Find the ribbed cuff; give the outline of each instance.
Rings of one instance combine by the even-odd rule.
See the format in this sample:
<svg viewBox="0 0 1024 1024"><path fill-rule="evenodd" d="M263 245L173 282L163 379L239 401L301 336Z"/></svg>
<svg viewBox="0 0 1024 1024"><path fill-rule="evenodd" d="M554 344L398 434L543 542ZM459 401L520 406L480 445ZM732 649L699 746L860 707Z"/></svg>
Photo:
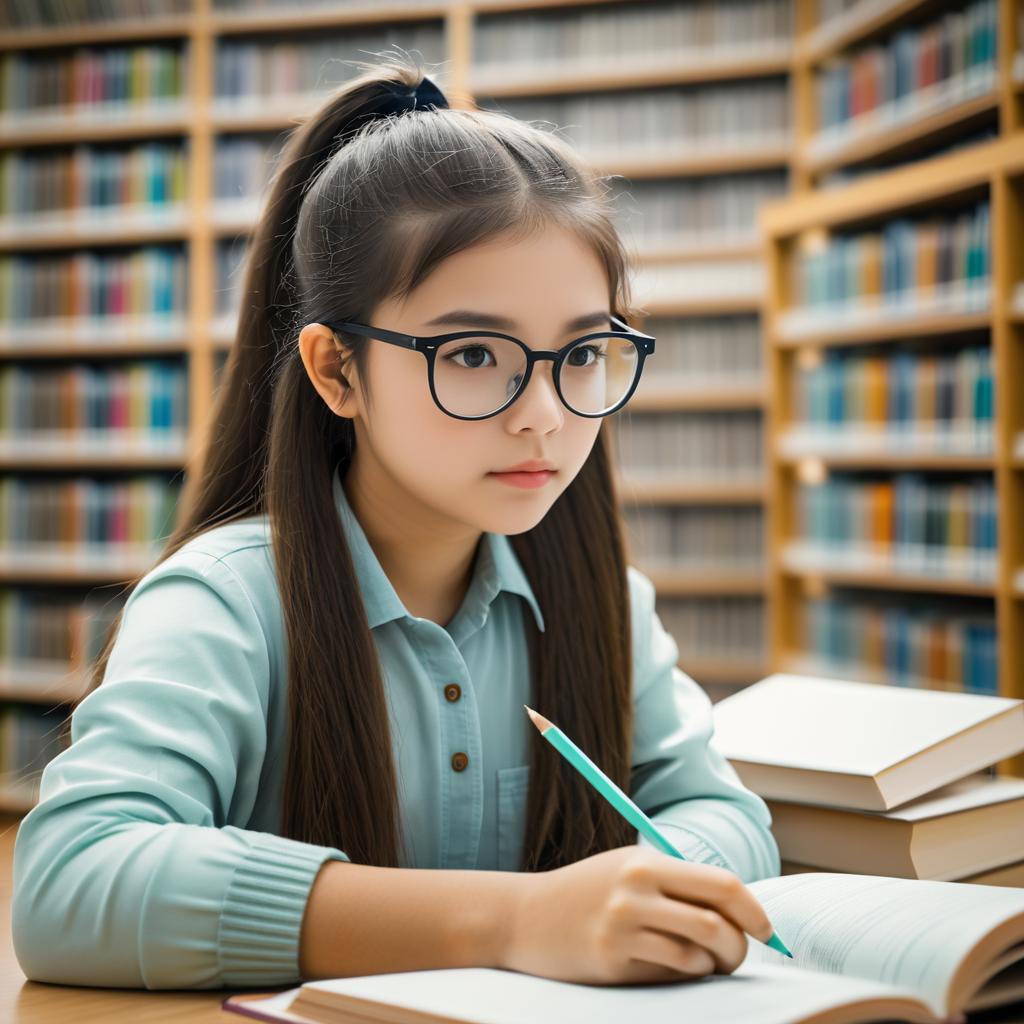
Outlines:
<svg viewBox="0 0 1024 1024"><path fill-rule="evenodd" d="M707 843L705 839L689 829L674 823L652 819L658 829L687 860L719 866L735 874L735 869L720 852ZM657 849L642 833L638 833L638 845L651 847Z"/></svg>
<svg viewBox="0 0 1024 1024"><path fill-rule="evenodd" d="M218 944L221 973L225 987L244 987L293 983L300 981L299 950L301 926L310 891L322 864L329 859L350 860L340 849L299 842L273 833L248 833L254 837L251 846L233 872L225 897L218 929Z"/></svg>

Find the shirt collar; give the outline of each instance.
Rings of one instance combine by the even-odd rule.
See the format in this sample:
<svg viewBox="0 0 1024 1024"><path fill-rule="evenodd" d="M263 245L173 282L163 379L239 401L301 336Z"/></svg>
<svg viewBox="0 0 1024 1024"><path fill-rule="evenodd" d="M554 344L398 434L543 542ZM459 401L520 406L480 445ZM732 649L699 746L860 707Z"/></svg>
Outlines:
<svg viewBox="0 0 1024 1024"><path fill-rule="evenodd" d="M481 626L497 593L504 591L520 595L530 607L539 630L544 631L544 619L533 591L507 536L503 534L484 531L471 583L461 607L447 627L457 641ZM340 474L336 471L333 476L333 488L336 505L349 545L357 577L359 581L370 627L374 628L392 620L411 617L379 562L353 509L342 486Z"/></svg>

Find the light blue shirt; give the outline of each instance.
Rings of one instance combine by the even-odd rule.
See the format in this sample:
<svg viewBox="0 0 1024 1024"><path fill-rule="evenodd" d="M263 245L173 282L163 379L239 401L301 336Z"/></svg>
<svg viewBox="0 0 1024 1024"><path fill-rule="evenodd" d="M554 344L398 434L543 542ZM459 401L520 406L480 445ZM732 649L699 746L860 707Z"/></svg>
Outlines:
<svg viewBox="0 0 1024 1024"><path fill-rule="evenodd" d="M285 760L287 677L284 630L266 516L254 516L209 529L152 569L129 595L104 680L73 712L71 745L47 764L40 780L40 799L19 824L13 863L12 933L16 956L29 979L74 985L198 989L299 984L299 937L307 896L325 859L349 860L342 849L300 842L277 835ZM532 615L543 630L544 618L506 535L484 533L467 596L447 627L409 613L386 577L336 475L332 490L349 543L385 680L404 831L409 842L401 867L515 871L521 851L529 768L529 675L523 615ZM711 700L677 665L678 647L655 613L653 583L633 566L628 569L633 634L635 724L631 794L687 858L721 865L748 881L780 873L769 810L714 746ZM462 772L451 765L456 751L469 758Z"/></svg>

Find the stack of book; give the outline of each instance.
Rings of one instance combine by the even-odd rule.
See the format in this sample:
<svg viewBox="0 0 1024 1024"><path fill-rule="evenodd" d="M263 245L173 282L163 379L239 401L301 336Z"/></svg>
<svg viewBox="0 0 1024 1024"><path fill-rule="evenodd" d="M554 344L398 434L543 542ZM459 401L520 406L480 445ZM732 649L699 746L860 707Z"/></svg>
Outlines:
<svg viewBox="0 0 1024 1024"><path fill-rule="evenodd" d="M746 786L767 800L785 874L819 871L1024 887L1024 779L996 775L995 764L1024 750L1024 701L996 696L915 689L777 673L714 704L715 746L727 757Z"/></svg>

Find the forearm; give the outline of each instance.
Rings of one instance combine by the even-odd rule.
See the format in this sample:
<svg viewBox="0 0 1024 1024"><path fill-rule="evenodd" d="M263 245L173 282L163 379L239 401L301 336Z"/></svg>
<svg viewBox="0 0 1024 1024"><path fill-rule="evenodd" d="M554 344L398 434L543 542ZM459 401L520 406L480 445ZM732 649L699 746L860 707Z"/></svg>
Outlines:
<svg viewBox="0 0 1024 1024"><path fill-rule="evenodd" d="M303 980L382 973L472 966L501 967L517 889L525 877L515 872L493 871L386 868L332 860L324 862L311 889L300 933L299 967Z"/></svg>

